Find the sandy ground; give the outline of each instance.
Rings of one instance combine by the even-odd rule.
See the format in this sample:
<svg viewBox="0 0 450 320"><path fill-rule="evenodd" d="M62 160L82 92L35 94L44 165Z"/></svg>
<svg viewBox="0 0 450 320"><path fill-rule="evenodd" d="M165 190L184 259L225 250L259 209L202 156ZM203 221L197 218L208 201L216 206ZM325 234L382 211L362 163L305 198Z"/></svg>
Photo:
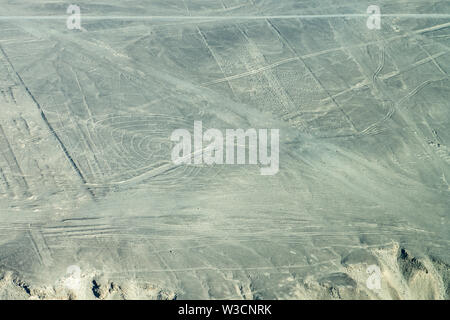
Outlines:
<svg viewBox="0 0 450 320"><path fill-rule="evenodd" d="M193 1L80 1L83 31L66 29L67 3L51 1L0 1L0 222L0 299L445 299L449 299L450 231L450 95L449 18L432 16L408 17L383 16L380 30L368 30L365 17L333 17L329 15L366 14L366 4L356 0L336 1L251 0ZM261 176L256 165L172 166L170 132L181 127L191 130L195 121L202 121L205 128L278 128L280 132L280 170L275 176ZM377 1L383 13L450 13L449 1ZM317 15L313 18L279 18L283 15ZM234 19L208 19L201 16L240 16ZM26 19L38 15L63 17L59 19ZM141 19L117 19L129 15L148 16ZM84 16L117 17L96 19ZM173 16L191 16L184 20Z"/></svg>

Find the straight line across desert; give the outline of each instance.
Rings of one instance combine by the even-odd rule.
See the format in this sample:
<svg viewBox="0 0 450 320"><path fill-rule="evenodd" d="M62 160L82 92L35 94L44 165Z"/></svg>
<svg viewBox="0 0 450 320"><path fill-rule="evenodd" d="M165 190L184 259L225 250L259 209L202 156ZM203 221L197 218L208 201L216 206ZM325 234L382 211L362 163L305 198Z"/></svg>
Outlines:
<svg viewBox="0 0 450 320"><path fill-rule="evenodd" d="M42 0L0 1L0 299L196 299L201 300L406 299L447 300L450 296L450 2L446 0L407 1L311 0L81 0L74 2Z"/></svg>

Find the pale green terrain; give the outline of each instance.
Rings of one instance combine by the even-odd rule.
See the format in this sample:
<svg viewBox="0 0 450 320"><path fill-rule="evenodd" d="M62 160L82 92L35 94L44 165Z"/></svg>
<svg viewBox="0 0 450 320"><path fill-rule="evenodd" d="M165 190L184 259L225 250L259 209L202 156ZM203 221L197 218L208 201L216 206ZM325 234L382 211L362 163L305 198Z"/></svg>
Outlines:
<svg viewBox="0 0 450 320"><path fill-rule="evenodd" d="M0 266L0 299L43 299L47 298L116 299L449 299L450 274L450 17L449 0L377 1L382 13L380 30L368 30L365 16L368 3L355 0L248 0L77 1L81 8L83 30L68 30L65 22L67 3L56 1L0 1ZM171 161L171 131L180 128L192 129L195 120L210 128L276 128L280 130L280 170L275 176L261 176L256 165L174 166ZM367 266L378 265L381 271L381 289L367 288ZM79 266L80 286L74 289L66 285L68 266ZM40 15L60 18L29 18ZM416 17L394 14L421 14Z"/></svg>

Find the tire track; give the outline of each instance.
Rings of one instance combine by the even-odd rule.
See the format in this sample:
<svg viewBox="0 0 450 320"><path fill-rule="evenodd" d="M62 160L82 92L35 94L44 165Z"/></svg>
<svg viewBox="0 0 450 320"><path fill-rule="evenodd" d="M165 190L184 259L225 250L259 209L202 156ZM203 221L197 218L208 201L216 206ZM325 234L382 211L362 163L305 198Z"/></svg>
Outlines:
<svg viewBox="0 0 450 320"><path fill-rule="evenodd" d="M11 173L12 178L16 180L21 192L23 192L26 196L30 196L29 186L27 180L26 180L22 170L12 148L7 136L4 131L2 126L0 124L0 146L4 149L3 154L7 164L12 172ZM9 187L9 184L6 185ZM15 175L14 170L16 173Z"/></svg>
<svg viewBox="0 0 450 320"><path fill-rule="evenodd" d="M73 168L85 187L87 191L93 200L97 200L95 194L90 188L86 186L87 182L83 174L73 159L64 143L54 129L47 118L41 106L35 97L31 92L18 72L17 72L8 56L3 48L0 44L0 50L3 55L8 63L10 67L17 77L20 83L24 88L29 96L35 104L39 112L42 119L47 126L51 133L55 138L60 146L62 148L63 152Z"/></svg>
<svg viewBox="0 0 450 320"><path fill-rule="evenodd" d="M384 67L385 63L385 48L384 45L381 49L381 53L380 58L379 65L377 69L374 73L373 75L373 79L372 79L374 83L377 81L379 73L381 72Z"/></svg>

